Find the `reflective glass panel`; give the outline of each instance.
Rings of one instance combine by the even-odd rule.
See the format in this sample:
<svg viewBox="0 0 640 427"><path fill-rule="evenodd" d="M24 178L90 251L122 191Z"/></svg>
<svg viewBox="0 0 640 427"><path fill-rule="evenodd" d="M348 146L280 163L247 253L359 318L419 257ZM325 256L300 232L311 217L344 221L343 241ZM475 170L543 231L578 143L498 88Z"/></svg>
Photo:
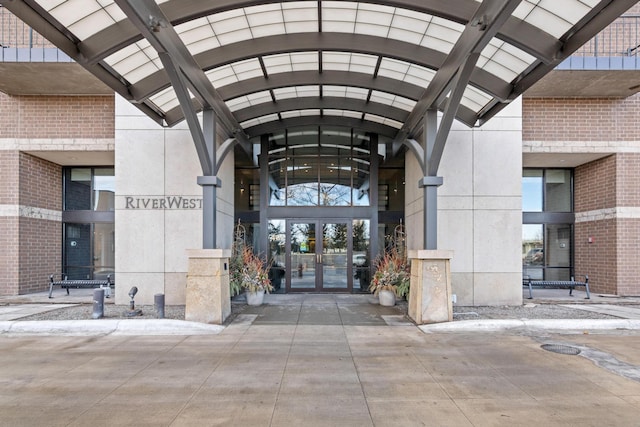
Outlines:
<svg viewBox="0 0 640 427"><path fill-rule="evenodd" d="M352 261L355 281L354 282L354 290L359 286L360 291L368 291L371 273L370 272L371 267L370 252L370 220L353 220L352 239L353 250L352 255Z"/></svg>
<svg viewBox="0 0 640 427"><path fill-rule="evenodd" d="M93 210L100 211L114 211L115 191L115 182L114 169L112 168L94 169L93 186Z"/></svg>
<svg viewBox="0 0 640 427"><path fill-rule="evenodd" d="M526 169L523 171L522 186L522 208L523 212L541 212L543 207L543 170L532 170Z"/></svg>
<svg viewBox="0 0 640 427"><path fill-rule="evenodd" d="M289 230L291 247L290 256L290 264L292 269L291 276L291 289L315 289L316 281L316 224L312 222L300 222L298 223L292 223Z"/></svg>
<svg viewBox="0 0 640 427"><path fill-rule="evenodd" d="M549 169L545 171L545 211L554 212L571 212L572 210L571 197L572 199L571 171L564 169Z"/></svg>
<svg viewBox="0 0 640 427"><path fill-rule="evenodd" d="M348 274L347 276L348 262L348 228L347 223L323 223L322 226L323 239L322 244L322 253L319 260L322 264L322 289L346 289L348 286Z"/></svg>

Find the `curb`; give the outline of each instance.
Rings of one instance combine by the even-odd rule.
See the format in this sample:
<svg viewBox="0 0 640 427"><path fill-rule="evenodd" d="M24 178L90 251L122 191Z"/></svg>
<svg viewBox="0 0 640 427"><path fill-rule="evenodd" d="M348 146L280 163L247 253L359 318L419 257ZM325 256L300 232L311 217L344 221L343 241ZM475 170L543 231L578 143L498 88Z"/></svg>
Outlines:
<svg viewBox="0 0 640 427"><path fill-rule="evenodd" d="M80 336L103 335L211 335L218 334L224 330L223 326L186 321L167 319L144 320L140 319L122 320L110 319L92 320L28 321L0 321L0 335L33 335Z"/></svg>
<svg viewBox="0 0 640 427"><path fill-rule="evenodd" d="M425 325L418 326L424 333L451 332L466 332L470 331L487 332L518 329L530 329L559 330L566 331L575 330L579 331L594 330L640 330L640 320L632 319L492 319L490 320L468 320Z"/></svg>

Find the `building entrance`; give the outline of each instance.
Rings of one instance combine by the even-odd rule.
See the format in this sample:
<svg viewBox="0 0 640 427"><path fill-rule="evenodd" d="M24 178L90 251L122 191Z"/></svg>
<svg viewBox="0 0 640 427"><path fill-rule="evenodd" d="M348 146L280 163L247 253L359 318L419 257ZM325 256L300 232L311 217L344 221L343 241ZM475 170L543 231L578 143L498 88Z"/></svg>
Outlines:
<svg viewBox="0 0 640 427"><path fill-rule="evenodd" d="M291 274L287 281L287 291L291 292L300 291L332 292L351 291L352 287L350 260L352 251L348 242L348 236L351 236L351 223L346 220L287 220L287 261L291 267L286 270Z"/></svg>

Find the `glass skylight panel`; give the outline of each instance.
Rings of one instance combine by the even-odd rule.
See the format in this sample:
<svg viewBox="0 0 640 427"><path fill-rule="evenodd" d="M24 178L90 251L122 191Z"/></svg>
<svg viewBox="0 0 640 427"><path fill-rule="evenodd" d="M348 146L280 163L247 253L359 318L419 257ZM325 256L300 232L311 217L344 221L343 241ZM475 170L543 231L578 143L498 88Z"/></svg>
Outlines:
<svg viewBox="0 0 640 427"><path fill-rule="evenodd" d="M376 115L370 114L365 114L365 118L363 119L370 121L379 123L399 129L402 127L403 123L390 119Z"/></svg>
<svg viewBox="0 0 640 427"><path fill-rule="evenodd" d="M285 28L287 34L302 32L307 32L314 27L316 32L318 28L318 14L317 7L318 3L313 1L302 1L298 2L282 3L281 4L284 16Z"/></svg>
<svg viewBox="0 0 640 427"><path fill-rule="evenodd" d="M185 22L185 23L175 26L176 31L192 55L195 55L202 52L213 49L221 45L213 31L209 22L206 17L204 17Z"/></svg>
<svg viewBox="0 0 640 427"><path fill-rule="evenodd" d="M344 52L333 52L330 51L322 53L323 57L323 70L331 70L357 72L373 75L378 58L379 57L372 55Z"/></svg>
<svg viewBox="0 0 640 427"><path fill-rule="evenodd" d="M412 100L400 96L385 92L373 90L371 96L370 101L384 104L401 109L407 111L412 111L416 104L416 102Z"/></svg>
<svg viewBox="0 0 640 427"><path fill-rule="evenodd" d="M433 78L435 71L421 66L398 60L389 58L383 58L380 67L378 74L380 76L386 77L407 82L421 87L426 88Z"/></svg>
<svg viewBox="0 0 640 427"><path fill-rule="evenodd" d="M281 116L283 119L299 117L308 116L319 116L320 114L320 110L318 109L307 109L305 110L296 110L283 112L282 111Z"/></svg>
<svg viewBox="0 0 640 427"><path fill-rule="evenodd" d="M600 1L590 0L565 0L561 1L545 0L524 0L514 11L513 16L523 20L558 38L564 34L583 17L590 12L593 7L597 5Z"/></svg>
<svg viewBox="0 0 640 427"><path fill-rule="evenodd" d="M247 128L261 124L266 123L273 121L279 120L279 118L277 114L270 114L268 115L267 115L251 119L240 123L241 126L246 129Z"/></svg>
<svg viewBox="0 0 640 427"><path fill-rule="evenodd" d="M113 0L38 0L37 3L76 36L81 40L83 40L116 23L126 18L126 16L116 4ZM157 0L158 5L168 0Z"/></svg>
<svg viewBox="0 0 640 427"><path fill-rule="evenodd" d="M462 97L461 104L468 108L477 113L489 103L493 98L486 93L470 85L468 85L465 90Z"/></svg>
<svg viewBox="0 0 640 427"><path fill-rule="evenodd" d="M449 53L451 49L458 39L465 27L461 24L437 17L433 17L432 21L427 29L426 33L421 45L445 53Z"/></svg>
<svg viewBox="0 0 640 427"><path fill-rule="evenodd" d="M106 58L105 62L113 68L129 82L133 84L161 69L162 65L155 50L145 38L122 49Z"/></svg>
<svg viewBox="0 0 640 427"><path fill-rule="evenodd" d="M232 112L255 105L267 102L272 102L272 99L270 95L269 91L262 91L238 97L227 101L226 102L227 105Z"/></svg>
<svg viewBox="0 0 640 427"><path fill-rule="evenodd" d="M364 88L358 88L354 87L342 86L325 85L323 88L323 97L343 97L364 100L366 100L368 95L369 90Z"/></svg>
<svg viewBox="0 0 640 427"><path fill-rule="evenodd" d="M306 96L310 96L319 97L319 85L311 85L309 86L294 86L282 88L278 88L273 90L276 100L281 100L285 99L301 97Z"/></svg>
<svg viewBox="0 0 640 427"><path fill-rule="evenodd" d="M172 86L168 90L164 91L162 96L154 96L149 99L162 111L166 112L174 108L179 106L179 101Z"/></svg>
<svg viewBox="0 0 640 427"><path fill-rule="evenodd" d="M477 64L478 67L497 76L506 82L510 82L529 67L536 59L532 56L516 47L498 39L494 38L485 48L482 52Z"/></svg>
<svg viewBox="0 0 640 427"><path fill-rule="evenodd" d="M223 66L210 70L205 73L215 88L217 88L246 79L260 76L264 76L258 60L254 58Z"/></svg>
<svg viewBox="0 0 640 427"><path fill-rule="evenodd" d="M356 111L341 110L335 109L324 109L323 112L324 115L327 116L350 117L349 118L361 119L363 113Z"/></svg>
<svg viewBox="0 0 640 427"><path fill-rule="evenodd" d="M319 69L318 52L295 52L293 53L289 53L264 56L263 61L268 75L284 72L311 70L317 71Z"/></svg>

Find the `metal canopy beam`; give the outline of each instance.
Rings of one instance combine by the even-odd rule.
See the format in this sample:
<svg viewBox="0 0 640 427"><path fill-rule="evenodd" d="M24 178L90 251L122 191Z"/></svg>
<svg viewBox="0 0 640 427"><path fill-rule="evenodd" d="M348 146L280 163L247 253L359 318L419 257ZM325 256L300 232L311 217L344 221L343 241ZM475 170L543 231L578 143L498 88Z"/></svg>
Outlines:
<svg viewBox="0 0 640 427"><path fill-rule="evenodd" d="M240 126L201 68L190 53L161 10L153 0L116 0L117 4L128 17L133 22L140 32L159 53L166 52L171 58L174 64L178 65L194 95L206 107L214 110L218 120L227 134L236 137L240 140L244 139Z"/></svg>
<svg viewBox="0 0 640 427"><path fill-rule="evenodd" d="M380 91L404 97L415 101L424 88L413 84L381 76L375 77L369 74L346 71L335 71L331 70L320 73L308 70L274 74L268 77L257 77L230 84L219 88L218 92L224 99L228 100L260 91L266 91L286 87L316 85L327 85L348 86ZM476 112L462 105L458 109L457 116L458 120L470 127L477 122ZM183 119L182 112L179 106L166 112L165 119L170 127ZM238 112L233 112L239 122L246 120L238 118ZM194 108L199 109L198 105L194 103Z"/></svg>
<svg viewBox="0 0 640 427"><path fill-rule="evenodd" d="M376 133L391 138L398 132L396 128L376 122L367 121L354 118L337 116L305 116L303 117L298 117L272 121L246 128L245 131L251 136L257 136L279 132L287 128L303 126L321 126L325 125L332 126L342 126L357 129L365 132Z"/></svg>
<svg viewBox="0 0 640 427"><path fill-rule="evenodd" d="M214 165L211 160L211 154L205 138L203 130L201 129L197 114L191 103L191 99L188 92L186 81L180 70L166 52L159 52L159 57L170 79L191 133L201 166L204 175L214 175Z"/></svg>
<svg viewBox="0 0 640 427"><path fill-rule="evenodd" d="M447 99L444 113L439 126L429 154L426 166L428 176L436 176L449 132L458 109L470 75L478 60L480 54L477 52L470 55L458 72L453 82L453 89L450 96ZM429 132L428 129L425 133Z"/></svg>
<svg viewBox="0 0 640 427"><path fill-rule="evenodd" d="M377 115L397 121L402 122L408 116L408 111L404 110L385 104L374 102L368 102L359 99L335 97L301 97L297 98L290 98L274 102L266 102L235 111L234 113L240 122L254 118L266 115L296 110L319 109L335 109L353 111Z"/></svg>
<svg viewBox="0 0 640 427"><path fill-rule="evenodd" d="M467 25L445 61L439 69L418 103L394 140L401 142L414 133L422 121L427 110L439 107L439 103L446 95L456 74L471 53L480 53L497 33L501 26L515 10L521 0L484 0L473 17Z"/></svg>

